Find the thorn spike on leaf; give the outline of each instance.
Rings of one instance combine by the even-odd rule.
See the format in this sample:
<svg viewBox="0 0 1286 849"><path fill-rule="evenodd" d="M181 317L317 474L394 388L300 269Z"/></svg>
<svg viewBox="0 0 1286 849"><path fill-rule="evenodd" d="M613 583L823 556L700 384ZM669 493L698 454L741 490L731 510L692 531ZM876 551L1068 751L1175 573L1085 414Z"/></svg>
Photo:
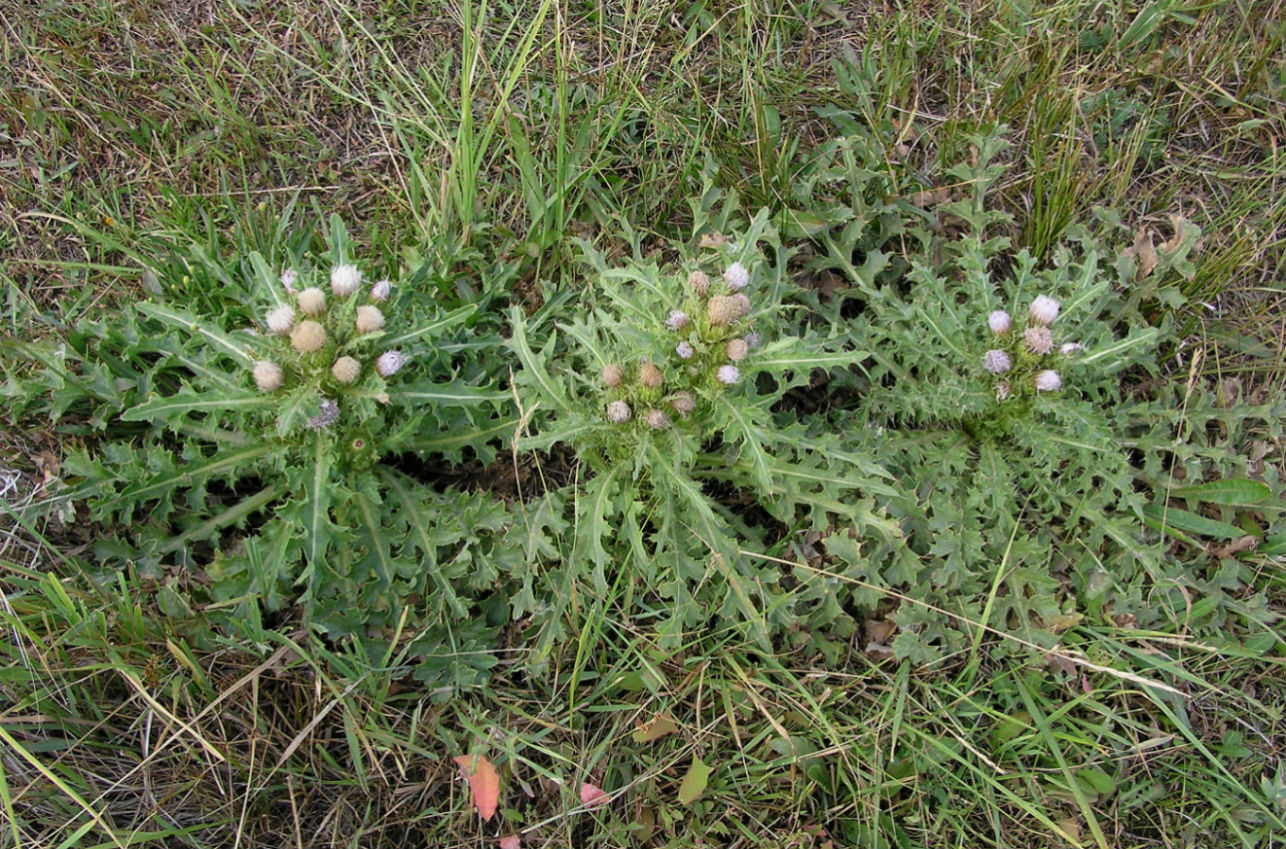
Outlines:
<svg viewBox="0 0 1286 849"><path fill-rule="evenodd" d="M489 821L496 813L499 795L499 777L493 765L482 755L464 755L454 757L454 761L460 766L461 776L468 781L474 806L484 821Z"/></svg>
<svg viewBox="0 0 1286 849"><path fill-rule="evenodd" d="M580 789L580 797L583 805L587 807L594 807L606 804L611 800L610 795L595 785L588 783L582 783Z"/></svg>

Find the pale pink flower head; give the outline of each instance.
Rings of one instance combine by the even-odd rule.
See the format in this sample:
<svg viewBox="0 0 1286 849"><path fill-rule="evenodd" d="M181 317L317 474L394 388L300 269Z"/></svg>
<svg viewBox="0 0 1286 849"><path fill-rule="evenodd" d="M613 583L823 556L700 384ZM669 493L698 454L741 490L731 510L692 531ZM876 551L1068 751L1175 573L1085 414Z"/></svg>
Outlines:
<svg viewBox="0 0 1286 849"><path fill-rule="evenodd" d="M373 285L370 292L370 296L373 301L380 302L385 302L389 299L391 292L391 282L387 279L382 279Z"/></svg>
<svg viewBox="0 0 1286 849"><path fill-rule="evenodd" d="M1060 353L1066 357L1079 352L1084 348L1079 342L1068 342L1070 343L1065 343L1060 346Z"/></svg>
<svg viewBox="0 0 1286 849"><path fill-rule="evenodd" d="M688 314L680 310L672 310L666 320L666 326L669 330L677 332L687 326L690 321Z"/></svg>
<svg viewBox="0 0 1286 849"><path fill-rule="evenodd" d="M386 378L392 376L402 369L408 360L400 351L392 350L383 353L377 358L375 367L378 374L382 377Z"/></svg>
<svg viewBox="0 0 1286 849"><path fill-rule="evenodd" d="M660 410L653 409L649 411L645 419L647 425L653 429L659 430L668 427L670 423L666 415Z"/></svg>
<svg viewBox="0 0 1286 849"><path fill-rule="evenodd" d="M729 340L725 347L725 352L729 359L734 363L740 362L746 358L750 347L744 338Z"/></svg>
<svg viewBox="0 0 1286 849"><path fill-rule="evenodd" d="M694 356L695 350L693 346L687 341L681 341L676 347L676 354L682 359L687 360Z"/></svg>
<svg viewBox="0 0 1286 849"><path fill-rule="evenodd" d="M1060 310L1060 305L1058 301L1046 295L1040 295L1034 299L1029 309L1029 316L1032 322L1044 326L1052 324L1056 319Z"/></svg>
<svg viewBox="0 0 1286 849"><path fill-rule="evenodd" d="M271 334L278 335L285 335L290 333L294 326L295 315L292 307L288 305L281 305L269 311L266 317L266 323Z"/></svg>
<svg viewBox="0 0 1286 849"><path fill-rule="evenodd" d="M996 310L988 315L988 325L994 335L1002 335L1008 332L1011 328L1011 319L1008 313L1003 310Z"/></svg>
<svg viewBox="0 0 1286 849"><path fill-rule="evenodd" d="M311 287L302 291L298 294L297 298L301 311L308 315L315 316L322 314L325 309L325 296L321 289L315 287Z"/></svg>
<svg viewBox="0 0 1286 849"><path fill-rule="evenodd" d="M984 368L988 371L994 374L1001 374L1009 371L1012 367L1012 362L1008 353L1002 350L994 349L986 352L984 356Z"/></svg>
<svg viewBox="0 0 1286 849"><path fill-rule="evenodd" d="M1058 372L1051 370L1045 370L1036 374L1034 379L1035 387L1038 392L1050 392L1059 390L1062 386L1062 382Z"/></svg>
<svg viewBox="0 0 1286 849"><path fill-rule="evenodd" d="M610 422L617 424L621 424L627 422L631 417L631 411L627 403L620 400L611 402L607 406L607 417Z"/></svg>
<svg viewBox="0 0 1286 849"><path fill-rule="evenodd" d="M717 379L722 383L726 385L732 385L736 383L740 380L740 374L739 369L735 366L726 364L719 367L716 374Z"/></svg>
<svg viewBox="0 0 1286 849"><path fill-rule="evenodd" d="M267 392L275 391L283 386L284 378L284 373L281 367L273 362L265 360L256 362L252 372L256 384L260 391Z"/></svg>
<svg viewBox="0 0 1286 849"><path fill-rule="evenodd" d="M744 288L748 285L750 278L749 272L741 262L734 262L723 274L723 279L731 291L736 292Z"/></svg>
<svg viewBox="0 0 1286 849"><path fill-rule="evenodd" d="M680 392L675 395L671 402L672 407L678 412L685 417L695 409L695 399L690 392Z"/></svg>
<svg viewBox="0 0 1286 849"><path fill-rule="evenodd" d="M370 305L364 305L357 308L355 324L357 332L361 334L372 333L381 329L384 324L384 317L381 311L377 307Z"/></svg>
<svg viewBox="0 0 1286 849"><path fill-rule="evenodd" d="M362 278L361 272L354 265L339 265L332 269L330 280L333 293L340 297L346 297L353 294L360 286Z"/></svg>
<svg viewBox="0 0 1286 849"><path fill-rule="evenodd" d="M280 281L287 294L294 294L294 285L298 277L297 270L290 268L283 271L280 276Z"/></svg>
<svg viewBox="0 0 1286 849"><path fill-rule="evenodd" d="M1029 327L1024 331L1024 340L1026 347L1032 354L1045 355L1051 353L1053 346L1053 339L1050 330L1046 327L1037 325Z"/></svg>

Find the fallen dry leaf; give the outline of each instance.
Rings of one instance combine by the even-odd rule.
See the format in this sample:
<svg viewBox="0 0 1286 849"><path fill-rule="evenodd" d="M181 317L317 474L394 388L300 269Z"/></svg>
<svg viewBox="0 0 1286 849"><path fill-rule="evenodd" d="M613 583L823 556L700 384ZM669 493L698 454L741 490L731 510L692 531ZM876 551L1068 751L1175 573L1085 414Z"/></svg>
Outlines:
<svg viewBox="0 0 1286 849"><path fill-rule="evenodd" d="M495 815L498 803L499 791L499 777L493 765L484 757L480 755L455 756L454 761L460 766L461 776L468 781L473 803L484 821L488 821Z"/></svg>
<svg viewBox="0 0 1286 849"><path fill-rule="evenodd" d="M512 834L499 838L499 849L520 849L521 845L519 834Z"/></svg>
<svg viewBox="0 0 1286 849"><path fill-rule="evenodd" d="M1136 264L1134 279L1139 280L1147 278L1155 269L1158 263L1158 256L1153 244L1152 232L1149 227L1143 226L1136 233L1133 244L1122 252L1121 256L1135 260Z"/></svg>
<svg viewBox="0 0 1286 849"><path fill-rule="evenodd" d="M1220 559L1230 557L1236 554L1244 551L1253 550L1260 544L1260 538L1253 536L1247 535L1220 546L1214 547L1210 550L1213 557Z"/></svg>
<svg viewBox="0 0 1286 849"><path fill-rule="evenodd" d="M646 743L651 742L678 731L678 727L672 718L662 714L657 714L648 722L638 724L632 736L635 743Z"/></svg>
<svg viewBox="0 0 1286 849"><path fill-rule="evenodd" d="M1158 252L1165 254L1173 253L1180 248L1189 237L1195 235L1196 228L1182 216L1174 213L1168 213L1167 216L1174 231L1172 237L1157 247Z"/></svg>
<svg viewBox="0 0 1286 849"><path fill-rule="evenodd" d="M580 787L580 797L583 805L587 807L593 807L607 804L611 799L610 795L595 785L588 783L582 783Z"/></svg>

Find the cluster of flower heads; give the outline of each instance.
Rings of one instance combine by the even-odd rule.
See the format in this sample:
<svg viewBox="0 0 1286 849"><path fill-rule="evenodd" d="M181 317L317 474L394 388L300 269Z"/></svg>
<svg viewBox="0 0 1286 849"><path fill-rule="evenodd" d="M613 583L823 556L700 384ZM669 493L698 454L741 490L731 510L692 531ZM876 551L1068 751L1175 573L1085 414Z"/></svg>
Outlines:
<svg viewBox="0 0 1286 849"><path fill-rule="evenodd" d="M1062 388L1062 379L1057 370L1049 368L1056 346L1051 326L1058 317L1061 307L1058 301L1046 295L1038 295L1029 306L1027 325L1021 334L1014 333L1012 319L1005 310L997 310L988 315L988 325L998 346L985 352L983 359L983 368L998 378L995 388L997 400L1006 400L1015 390L1015 380L1029 378L1030 386L1036 393L1057 391ZM1057 347L1058 353L1065 358L1081 350L1080 343L1068 342Z"/></svg>
<svg viewBox="0 0 1286 849"><path fill-rule="evenodd" d="M350 342L379 333L385 324L385 316L378 305L387 302L391 293L391 282L383 279L371 286L368 292L370 303L359 304L354 296L361 290L362 274L354 265L339 265L332 269L330 277L331 298L318 286L295 291L298 274L292 269L282 274L281 283L295 304L283 304L268 312L264 320L269 334L286 339L296 356L285 355L283 361L294 364L305 379L312 377L342 385L350 385L358 381L364 370L363 362L350 353L333 356L343 349L355 348ZM253 366L253 379L262 392L276 392L286 384L286 371L277 361L264 359ZM379 376L386 378L396 374L408 361L401 351L387 350L375 357L370 365ZM338 408L328 416L324 401L323 412L315 426L330 424Z"/></svg>
<svg viewBox="0 0 1286 849"><path fill-rule="evenodd" d="M758 333L746 332L745 321L751 310L751 298L743 291L750 283L750 273L741 262L733 262L716 281L700 270L692 271L686 279L685 309L671 309L664 321L665 330L679 337L672 350L676 358L674 383L681 387L667 393L666 374L649 359L644 359L632 373L615 363L605 366L599 377L614 398L606 404L606 418L614 424L624 424L634 418L635 409L646 409L641 418L649 427L659 430L671 426L668 410L685 418L696 409L697 389L730 387L741 381L740 364L759 343Z"/></svg>

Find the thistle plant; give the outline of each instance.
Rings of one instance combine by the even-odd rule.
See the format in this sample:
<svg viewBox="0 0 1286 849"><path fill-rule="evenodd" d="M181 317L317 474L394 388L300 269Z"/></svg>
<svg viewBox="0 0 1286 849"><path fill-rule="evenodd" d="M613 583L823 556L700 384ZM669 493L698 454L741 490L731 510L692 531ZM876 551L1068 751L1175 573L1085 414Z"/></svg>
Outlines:
<svg viewBox="0 0 1286 849"><path fill-rule="evenodd" d="M27 378L30 398L47 392L45 411L69 440L80 442L63 464L64 488L48 506L85 517L98 529L90 563L101 570L131 565L144 571L179 570L209 588L207 602L237 628L294 602L307 620L334 635L373 635L379 627L400 623L449 630L456 646L484 639L473 598L494 585L503 556L491 550L507 532L503 505L480 502L461 493L439 493L408 473L404 458L434 451L457 459L466 448L488 460L507 399L476 364L452 353L478 344L463 339L475 308L439 309L415 297L424 271L393 282L366 284L343 225L333 219L329 261L276 273L257 254L250 257L254 274L244 292L228 292L228 302L253 304L258 317L251 326L234 326L236 312L197 316L178 305L144 301L103 322L82 325L56 346L63 356L49 357L36 345L27 353L46 362ZM454 541L467 536L474 541L463 551Z"/></svg>
<svg viewBox="0 0 1286 849"><path fill-rule="evenodd" d="M657 640L673 646L688 628L707 625L712 612L723 627L747 630L766 648L800 625L791 588L779 571L742 552L781 544L798 528L825 529L841 517L847 522L877 521L874 497L888 491L877 464L844 448L836 435L804 424L785 401L790 392L831 371L842 372L866 357L841 338L801 330L781 301L793 287L786 278L785 248L763 212L737 238L680 254L665 267L637 256L624 266L611 266L587 244L583 249L588 279L582 311L551 329L513 310L511 347L522 365L514 377L521 407L532 412L519 449L539 449L562 443L573 447L581 464L583 485L561 495L577 523L576 544L549 578L562 587L584 580L595 595L607 595L620 573L647 589L637 603L658 613ZM771 265L755 250L760 242L774 246L781 261ZM558 609L547 611L551 634L560 634Z"/></svg>

